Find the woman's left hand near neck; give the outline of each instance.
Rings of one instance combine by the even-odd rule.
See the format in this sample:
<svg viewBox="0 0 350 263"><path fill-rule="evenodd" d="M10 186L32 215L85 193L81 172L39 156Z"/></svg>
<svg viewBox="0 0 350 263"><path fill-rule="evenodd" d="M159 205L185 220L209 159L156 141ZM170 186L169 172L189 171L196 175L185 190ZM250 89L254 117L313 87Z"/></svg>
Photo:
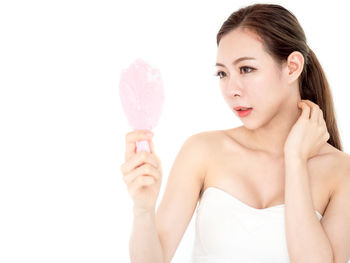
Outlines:
<svg viewBox="0 0 350 263"><path fill-rule="evenodd" d="M309 100L302 100L298 103L298 107L302 109L302 113L296 122L291 129L289 133L285 142L284 148L285 158L298 158L302 160L306 161L317 154L322 145L326 144L330 136L327 129L326 123L323 117L323 113L318 105Z"/></svg>

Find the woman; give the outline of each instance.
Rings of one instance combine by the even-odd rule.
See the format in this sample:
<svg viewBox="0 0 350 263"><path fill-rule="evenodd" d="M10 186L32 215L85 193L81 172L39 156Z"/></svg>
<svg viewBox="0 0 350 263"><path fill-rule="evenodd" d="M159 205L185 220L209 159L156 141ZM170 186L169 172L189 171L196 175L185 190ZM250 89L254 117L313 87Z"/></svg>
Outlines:
<svg viewBox="0 0 350 263"><path fill-rule="evenodd" d="M154 150L152 135L148 136L144 130L127 133L125 162L121 167L124 181L134 202L134 215L133 230L130 241L130 252L131 262L170 262L199 202L196 220L196 235L191 262L348 262L350 255L350 156L342 151L330 90L321 66L312 50L308 47L303 30L294 15L280 5L266 4L254 4L234 12L223 24L217 35L217 64L222 94L229 107L241 120L244 125L232 129L203 132L192 136L186 140L177 156L170 173L163 198L156 213L155 206L162 179L161 163ZM148 139L151 145L151 153L143 152L135 153L135 140ZM241 111L241 107L250 109Z"/></svg>

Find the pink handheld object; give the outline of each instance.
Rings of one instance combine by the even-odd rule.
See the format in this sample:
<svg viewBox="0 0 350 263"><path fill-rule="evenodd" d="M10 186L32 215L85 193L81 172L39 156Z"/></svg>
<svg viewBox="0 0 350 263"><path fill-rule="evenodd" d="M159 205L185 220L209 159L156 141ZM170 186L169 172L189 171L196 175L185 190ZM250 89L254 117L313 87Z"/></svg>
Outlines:
<svg viewBox="0 0 350 263"><path fill-rule="evenodd" d="M119 86L119 93L122 105L129 124L134 130L142 129L142 130L146 129L151 131L157 124L163 108L164 98L164 92L162 79L159 70L152 67L147 63L141 59L138 59L128 67L129 68L122 71ZM147 140L142 140L140 141L136 141L136 152L144 150L150 152L150 148Z"/></svg>

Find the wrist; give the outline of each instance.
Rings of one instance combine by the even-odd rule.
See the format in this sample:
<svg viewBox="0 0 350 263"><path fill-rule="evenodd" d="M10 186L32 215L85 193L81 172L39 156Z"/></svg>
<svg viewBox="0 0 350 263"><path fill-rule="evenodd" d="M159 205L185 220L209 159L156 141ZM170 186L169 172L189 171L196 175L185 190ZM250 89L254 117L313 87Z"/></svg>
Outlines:
<svg viewBox="0 0 350 263"><path fill-rule="evenodd" d="M290 151L286 151L284 154L285 163L286 162L306 162L307 160L308 159L304 157L304 156L299 153L294 152Z"/></svg>
<svg viewBox="0 0 350 263"><path fill-rule="evenodd" d="M147 209L134 205L133 208L133 213L134 217L151 216L155 214L155 208L151 209Z"/></svg>

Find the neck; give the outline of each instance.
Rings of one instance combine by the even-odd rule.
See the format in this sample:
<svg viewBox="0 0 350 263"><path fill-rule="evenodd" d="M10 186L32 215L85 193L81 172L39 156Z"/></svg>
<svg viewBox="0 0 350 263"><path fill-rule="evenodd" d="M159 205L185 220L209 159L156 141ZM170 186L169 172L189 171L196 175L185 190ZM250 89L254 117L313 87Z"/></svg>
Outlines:
<svg viewBox="0 0 350 263"><path fill-rule="evenodd" d="M299 117L301 113L301 109L297 108L297 102L292 101L289 106L287 103L281 109L268 123L263 126L253 130L248 131L251 137L252 142L257 149L266 153L274 157L280 157L284 156L284 145L287 138L291 129Z"/></svg>

